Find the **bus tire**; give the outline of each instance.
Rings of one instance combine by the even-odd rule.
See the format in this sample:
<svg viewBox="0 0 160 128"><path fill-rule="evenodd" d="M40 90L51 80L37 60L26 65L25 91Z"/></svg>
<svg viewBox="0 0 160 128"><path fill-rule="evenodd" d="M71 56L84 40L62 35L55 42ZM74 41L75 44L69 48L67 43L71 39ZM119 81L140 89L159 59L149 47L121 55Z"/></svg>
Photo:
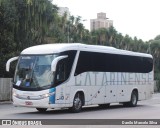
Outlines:
<svg viewBox="0 0 160 128"><path fill-rule="evenodd" d="M76 113L80 112L82 108L83 102L82 95L81 97L80 93L77 93L74 98L73 102L73 106L70 108L71 112Z"/></svg>
<svg viewBox="0 0 160 128"><path fill-rule="evenodd" d="M47 108L35 108L40 112L46 112Z"/></svg>
<svg viewBox="0 0 160 128"><path fill-rule="evenodd" d="M134 90L133 92L132 90L131 98L129 102L126 102L122 104L126 107L136 107L137 106L138 98L138 92Z"/></svg>
<svg viewBox="0 0 160 128"><path fill-rule="evenodd" d="M136 107L137 105L138 99L138 95L137 91L134 90L131 95L131 101L130 99L129 106L132 107Z"/></svg>

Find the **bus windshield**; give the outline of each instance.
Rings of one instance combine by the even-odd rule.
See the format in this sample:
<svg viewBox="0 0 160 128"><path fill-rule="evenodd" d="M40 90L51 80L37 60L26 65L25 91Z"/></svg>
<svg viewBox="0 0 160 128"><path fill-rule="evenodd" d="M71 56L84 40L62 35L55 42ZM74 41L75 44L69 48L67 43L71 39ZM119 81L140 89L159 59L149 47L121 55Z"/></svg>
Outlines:
<svg viewBox="0 0 160 128"><path fill-rule="evenodd" d="M22 88L36 88L51 87L52 84L53 86L54 74L51 70L51 64L54 59L55 58L59 55L55 54L53 55L28 55L20 56L16 69L15 75L14 77L14 81L13 81L15 86L18 86Z"/></svg>

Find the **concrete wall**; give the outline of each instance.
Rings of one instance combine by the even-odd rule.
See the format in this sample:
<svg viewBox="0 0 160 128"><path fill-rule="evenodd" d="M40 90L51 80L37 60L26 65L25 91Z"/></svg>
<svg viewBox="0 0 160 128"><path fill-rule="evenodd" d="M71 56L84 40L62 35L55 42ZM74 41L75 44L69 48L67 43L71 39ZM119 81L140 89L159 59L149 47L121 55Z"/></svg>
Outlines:
<svg viewBox="0 0 160 128"><path fill-rule="evenodd" d="M0 101L11 101L12 97L12 84L11 80L13 79L9 78L0 78Z"/></svg>

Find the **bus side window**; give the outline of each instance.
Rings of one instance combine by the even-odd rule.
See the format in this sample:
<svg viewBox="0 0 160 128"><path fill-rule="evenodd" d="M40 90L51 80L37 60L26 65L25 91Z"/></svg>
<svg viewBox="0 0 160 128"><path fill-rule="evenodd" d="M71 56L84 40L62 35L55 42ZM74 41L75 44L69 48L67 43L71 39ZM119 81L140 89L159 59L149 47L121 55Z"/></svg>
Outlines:
<svg viewBox="0 0 160 128"><path fill-rule="evenodd" d="M64 60L60 60L57 65L57 67L55 79L56 84L59 84L63 82L67 79L67 71L66 60L68 59L62 59Z"/></svg>

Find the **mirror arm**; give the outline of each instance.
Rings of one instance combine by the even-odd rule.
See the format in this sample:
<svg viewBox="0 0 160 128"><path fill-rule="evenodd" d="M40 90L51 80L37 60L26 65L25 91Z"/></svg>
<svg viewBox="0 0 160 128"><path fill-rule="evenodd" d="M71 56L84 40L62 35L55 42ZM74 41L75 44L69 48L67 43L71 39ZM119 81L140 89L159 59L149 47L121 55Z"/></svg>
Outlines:
<svg viewBox="0 0 160 128"><path fill-rule="evenodd" d="M10 68L10 63L18 59L18 55L17 57L14 57L8 60L6 64L6 71L9 72Z"/></svg>
<svg viewBox="0 0 160 128"><path fill-rule="evenodd" d="M63 55L65 56L60 56L54 59L51 64L51 71L53 71L53 73L56 69L56 68L58 61L59 61L63 59L68 57L68 55Z"/></svg>

